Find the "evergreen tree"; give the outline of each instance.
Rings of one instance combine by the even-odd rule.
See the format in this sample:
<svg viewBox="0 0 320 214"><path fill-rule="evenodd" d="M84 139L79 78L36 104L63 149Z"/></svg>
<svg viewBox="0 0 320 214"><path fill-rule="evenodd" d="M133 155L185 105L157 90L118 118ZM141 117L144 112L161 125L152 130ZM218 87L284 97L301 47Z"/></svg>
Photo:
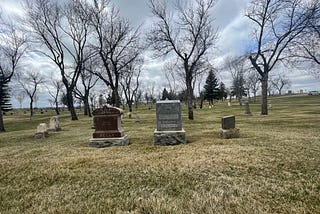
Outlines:
<svg viewBox="0 0 320 214"><path fill-rule="evenodd" d="M2 111L5 112L11 110L12 108L10 100L10 89L8 85L8 83L5 83L1 75L0 78L0 106Z"/></svg>
<svg viewBox="0 0 320 214"><path fill-rule="evenodd" d="M240 105L242 105L242 103L241 101L243 96L247 96L247 95L245 87L245 81L243 73L240 72L233 80L232 86L232 90L231 95L236 97Z"/></svg>
<svg viewBox="0 0 320 214"><path fill-rule="evenodd" d="M220 100L226 99L228 94L224 83L222 82L221 81L219 88L219 99L222 99Z"/></svg>
<svg viewBox="0 0 320 214"><path fill-rule="evenodd" d="M215 75L212 70L210 70L208 76L206 80L206 83L204 87L205 91L205 99L208 100L210 105L213 105L213 100L219 98L219 86L218 81Z"/></svg>

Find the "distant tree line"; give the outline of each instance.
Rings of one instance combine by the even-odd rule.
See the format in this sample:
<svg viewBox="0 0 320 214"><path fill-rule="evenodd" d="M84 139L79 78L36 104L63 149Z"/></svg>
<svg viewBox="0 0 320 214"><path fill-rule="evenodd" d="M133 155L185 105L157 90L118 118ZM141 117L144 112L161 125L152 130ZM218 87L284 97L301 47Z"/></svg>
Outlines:
<svg viewBox="0 0 320 214"><path fill-rule="evenodd" d="M253 94L255 99L258 89L261 88L262 98L261 114L268 115L267 98L271 85L281 94L284 87L291 82L283 75L276 76L272 73L281 65L303 67L313 66L312 74L319 78L319 44L320 36L319 32L320 4L319 0L292 0L284 1L272 0L250 1L245 15L252 24L251 45L243 55L225 59L224 67L214 66L214 59L219 33L213 26L212 10L215 5L215 0L174 1L172 9L165 1L149 0L149 7L154 19L144 38L141 33L141 28L133 28L128 19L120 16L119 10L108 0L67 0L63 1L45 0L24 0L24 16L19 18L8 17L1 12L0 31L0 132L5 131L2 112L10 109L10 99L13 95L9 88L12 81L16 81L15 96L21 105L25 96L30 100L30 119L32 116L34 103L37 99L38 90L46 88L50 97L49 101L59 115L59 103L67 105L72 120L78 119L75 109L75 101L83 102L84 114L90 116L93 107L98 105L100 98L112 105L119 107L125 105L132 111L134 103L144 100L148 103L153 103L157 99L178 99L186 101L189 120L194 119L193 109L197 100L202 104L205 99L212 105L214 100L225 99L227 95L236 97L240 104L243 97ZM160 92L155 91L155 86L141 83L144 62L143 54L146 49L153 51L155 57L166 60L165 74L169 87ZM25 58L31 55L46 57L49 63L55 67L48 75L24 63ZM232 77L231 86L227 90L223 80L219 82L215 73L218 70L229 70ZM204 86L201 79L207 77Z"/></svg>

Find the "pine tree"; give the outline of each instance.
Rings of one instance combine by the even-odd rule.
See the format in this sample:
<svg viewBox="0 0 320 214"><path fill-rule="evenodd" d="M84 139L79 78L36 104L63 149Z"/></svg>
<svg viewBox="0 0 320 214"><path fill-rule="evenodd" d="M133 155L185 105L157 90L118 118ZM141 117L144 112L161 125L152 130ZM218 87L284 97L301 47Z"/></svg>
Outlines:
<svg viewBox="0 0 320 214"><path fill-rule="evenodd" d="M245 86L245 81L243 73L239 73L233 80L232 85L232 90L231 95L236 97L237 98L240 105L242 105L242 101L241 101L243 96L247 96Z"/></svg>
<svg viewBox="0 0 320 214"><path fill-rule="evenodd" d="M208 100L210 105L213 105L213 100L219 98L219 86L218 81L212 70L210 70L208 76L206 80L206 83L204 87L205 91L205 99Z"/></svg>
<svg viewBox="0 0 320 214"><path fill-rule="evenodd" d="M227 98L227 91L224 83L222 82L221 81L219 88L219 99L221 99L222 100Z"/></svg>

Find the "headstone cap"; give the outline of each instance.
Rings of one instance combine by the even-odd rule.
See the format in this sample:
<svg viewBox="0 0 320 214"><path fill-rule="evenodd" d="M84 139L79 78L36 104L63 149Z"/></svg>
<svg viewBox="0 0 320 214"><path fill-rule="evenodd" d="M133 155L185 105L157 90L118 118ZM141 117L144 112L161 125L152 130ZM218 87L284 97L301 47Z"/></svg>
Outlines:
<svg viewBox="0 0 320 214"><path fill-rule="evenodd" d="M123 114L123 110L119 108L106 106L102 106L104 107L97 109L92 112L93 115L106 115L115 114L119 115Z"/></svg>
<svg viewBox="0 0 320 214"><path fill-rule="evenodd" d="M157 101L157 103L180 103L180 100L160 100L162 101Z"/></svg>

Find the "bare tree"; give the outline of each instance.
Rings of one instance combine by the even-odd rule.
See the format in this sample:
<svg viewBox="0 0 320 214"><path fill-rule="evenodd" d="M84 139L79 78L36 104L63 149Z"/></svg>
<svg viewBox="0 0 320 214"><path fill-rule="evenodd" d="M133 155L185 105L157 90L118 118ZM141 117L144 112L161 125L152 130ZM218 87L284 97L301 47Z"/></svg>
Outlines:
<svg viewBox="0 0 320 214"><path fill-rule="evenodd" d="M92 117L89 103L90 93L91 89L95 86L98 80L98 78L92 74L94 73L94 72L97 68L93 59L91 59L85 63L83 71L81 73L81 78L82 88L81 90L79 86L76 86L75 91L76 97L81 100L84 104L84 115L89 115L87 116Z"/></svg>
<svg viewBox="0 0 320 214"><path fill-rule="evenodd" d="M247 95L246 93L245 84L246 86L245 73L246 73L248 69L246 67L246 59L243 57L231 57L227 59L226 60L226 66L229 71L230 71L232 78L232 88L231 95L235 95L239 103L239 105L242 105L242 97Z"/></svg>
<svg viewBox="0 0 320 214"><path fill-rule="evenodd" d="M0 35L0 91L2 91L3 87L8 84L11 80L15 72L19 69L19 65L21 62L22 58L26 51L27 47L27 40L25 36L18 31L16 26L11 23L4 23L1 18L0 23L0 30L1 28ZM0 107L0 132L4 132L5 130L3 119L1 105ZM0 97L1 101L4 98Z"/></svg>
<svg viewBox="0 0 320 214"><path fill-rule="evenodd" d="M61 5L57 2L52 0L36 0L32 1L26 0L27 4L27 21L31 28L35 36L34 40L39 43L45 49L39 49L38 51L45 55L57 65L60 71L61 77L66 90L66 97L67 105L71 115L71 120L78 120L74 106L73 92L83 67L84 62L86 61L85 54L89 32L89 25L90 15L84 1L69 0L66 5ZM71 62L67 62L67 60L71 60Z"/></svg>
<svg viewBox="0 0 320 214"><path fill-rule="evenodd" d="M33 108L33 104L36 99L36 93L39 85L43 83L44 83L44 78L40 73L36 71L31 71L33 72L24 72L18 73L16 74L16 78L23 90L29 98L30 100L29 106L30 112L30 121L34 113Z"/></svg>
<svg viewBox="0 0 320 214"><path fill-rule="evenodd" d="M119 93L120 79L126 71L125 68L131 63L137 59L141 52L141 48L139 44L139 36L138 29L133 31L128 21L120 17L119 12L114 6L110 4L108 0L93 0L94 5L91 8L93 15L91 23L95 31L95 35L97 42L93 44L94 48L99 56L101 60L104 69L101 70L94 73L96 75L106 84L106 86L111 88L112 92L111 103L120 108L120 98Z"/></svg>
<svg viewBox="0 0 320 214"><path fill-rule="evenodd" d="M251 63L260 76L262 91L262 98L261 115L268 115L267 92L269 74L275 66L287 56L285 52L293 44L295 39L304 34L312 19L312 15L310 15L308 5L302 0L289 0L285 1L271 0L266 0L256 1L252 0L246 15L254 24L254 39L255 45L249 57Z"/></svg>
<svg viewBox="0 0 320 214"><path fill-rule="evenodd" d="M122 86L124 95L129 108L129 112L132 112L132 107L134 99L135 98L139 88L140 83L139 80L141 72L141 64L143 61L141 60L139 61L135 61L138 63L130 63L127 67L128 72L126 72L122 78L121 85Z"/></svg>
<svg viewBox="0 0 320 214"><path fill-rule="evenodd" d="M25 94L26 95L23 91L19 91L14 94L15 99L19 102L19 106L21 110L22 108L22 103L25 98Z"/></svg>
<svg viewBox="0 0 320 214"><path fill-rule="evenodd" d="M271 84L275 87L273 88L277 89L279 95L281 95L282 89L286 86L290 86L290 82L291 83L289 79L284 75L283 74L279 74L279 75L272 79L271 80Z"/></svg>
<svg viewBox="0 0 320 214"><path fill-rule="evenodd" d="M311 0L306 3L309 4L309 10L306 12L310 14L310 20L309 25L305 33L296 39L294 41L293 47L290 49L288 54L293 57L294 65L300 69L308 68L308 72L317 78L320 78L320 0Z"/></svg>
<svg viewBox="0 0 320 214"><path fill-rule="evenodd" d="M213 48L217 38L217 31L212 28L212 19L210 16L210 10L214 5L215 0L196 0L195 4L176 1L175 7L177 12L177 16L170 16L167 6L164 2L158 3L154 0L150 0L150 7L154 16L159 20L155 23L148 36L149 45L154 49L158 56L167 56L171 54L176 57L183 69L187 93L188 115L189 120L193 120L193 105L194 93L192 85L195 77L200 69L207 60L206 57L211 49Z"/></svg>
<svg viewBox="0 0 320 214"><path fill-rule="evenodd" d="M253 70L254 71L250 71L246 78L246 86L249 90L249 94L251 89L252 92L253 94L254 103L256 100L257 92L259 89L260 79L260 75L256 72Z"/></svg>
<svg viewBox="0 0 320 214"><path fill-rule="evenodd" d="M53 104L55 107L55 111L57 116L58 115L60 114L59 107L59 96L63 86L63 83L61 81L52 79L51 82L51 83L55 90L54 89L54 93L50 88L47 87L48 92L51 98L50 100Z"/></svg>

